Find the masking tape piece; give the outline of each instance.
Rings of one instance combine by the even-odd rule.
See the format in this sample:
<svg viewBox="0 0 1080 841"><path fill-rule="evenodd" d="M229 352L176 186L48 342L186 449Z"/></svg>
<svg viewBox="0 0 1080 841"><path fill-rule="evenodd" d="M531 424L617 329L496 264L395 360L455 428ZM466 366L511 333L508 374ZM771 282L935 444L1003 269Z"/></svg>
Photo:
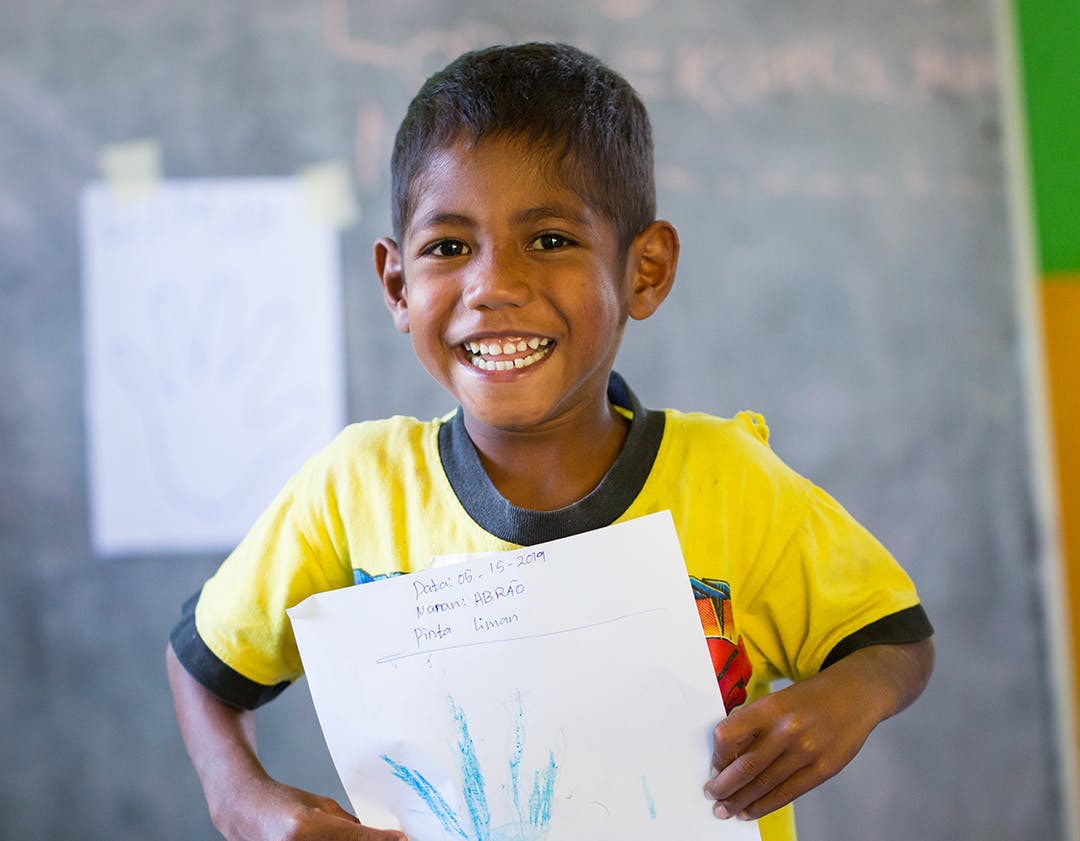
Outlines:
<svg viewBox="0 0 1080 841"><path fill-rule="evenodd" d="M147 197L154 191L162 177L161 148L159 141L152 139L142 139L106 146L99 153L99 165L112 193L121 200L135 200Z"/></svg>
<svg viewBox="0 0 1080 841"><path fill-rule="evenodd" d="M359 220L359 207L352 189L350 172L344 162L339 160L331 160L307 167L299 174L302 191L310 218L314 221L344 229Z"/></svg>

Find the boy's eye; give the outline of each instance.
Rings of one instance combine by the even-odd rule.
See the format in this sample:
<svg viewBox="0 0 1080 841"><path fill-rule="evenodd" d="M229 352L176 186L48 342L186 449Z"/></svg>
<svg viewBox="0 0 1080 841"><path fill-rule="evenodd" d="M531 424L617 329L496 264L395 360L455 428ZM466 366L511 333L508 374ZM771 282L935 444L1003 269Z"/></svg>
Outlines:
<svg viewBox="0 0 1080 841"><path fill-rule="evenodd" d="M572 244L572 241L566 236L556 233L545 233L536 237L528 246L529 250L552 250L562 248Z"/></svg>
<svg viewBox="0 0 1080 841"><path fill-rule="evenodd" d="M448 239L439 241L426 248L422 254L426 256L429 255L439 257L455 257L470 253L466 243L459 240Z"/></svg>

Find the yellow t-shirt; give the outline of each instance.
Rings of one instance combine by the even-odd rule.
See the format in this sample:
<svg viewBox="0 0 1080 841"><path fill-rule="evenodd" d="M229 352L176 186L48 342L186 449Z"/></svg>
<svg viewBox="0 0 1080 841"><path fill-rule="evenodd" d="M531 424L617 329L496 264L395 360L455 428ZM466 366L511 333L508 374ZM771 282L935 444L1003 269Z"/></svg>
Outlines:
<svg viewBox="0 0 1080 841"><path fill-rule="evenodd" d="M484 472L458 415L430 422L400 417L351 425L295 475L203 589L193 610L173 633L174 649L193 675L226 701L249 708L269 699L303 671L285 610L313 593L426 568L434 555L499 550L533 544L663 510L671 510L727 706L765 695L776 678L803 679L862 644L921 640L931 633L911 580L884 548L831 497L782 463L768 446L768 430L760 416L744 412L731 419L675 411L647 412L624 390L631 429L622 453L598 487L577 504L551 513L516 508L500 496ZM794 824L789 807L760 821L763 841L794 839Z"/></svg>

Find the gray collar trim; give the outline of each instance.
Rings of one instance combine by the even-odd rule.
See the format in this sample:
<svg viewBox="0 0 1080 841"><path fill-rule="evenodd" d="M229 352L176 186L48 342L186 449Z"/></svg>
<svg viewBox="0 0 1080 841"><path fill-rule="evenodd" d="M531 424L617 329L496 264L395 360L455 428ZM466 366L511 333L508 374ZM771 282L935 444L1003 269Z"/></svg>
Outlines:
<svg viewBox="0 0 1080 841"><path fill-rule="evenodd" d="M440 427L438 437L439 454L446 475L459 501L473 520L491 534L505 541L525 546L552 540L610 525L624 512L639 494L651 470L663 436L665 419L664 412L644 410L621 376L612 372L608 387L608 396L612 403L632 411L631 428L619 456L595 489L575 504L553 511L538 511L517 507L501 496L487 475L465 427L460 408L450 421Z"/></svg>

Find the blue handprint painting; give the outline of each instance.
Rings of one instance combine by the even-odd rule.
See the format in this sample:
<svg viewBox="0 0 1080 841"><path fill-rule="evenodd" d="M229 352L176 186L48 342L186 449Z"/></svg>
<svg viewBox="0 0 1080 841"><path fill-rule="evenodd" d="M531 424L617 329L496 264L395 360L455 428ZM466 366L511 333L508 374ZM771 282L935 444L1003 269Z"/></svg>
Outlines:
<svg viewBox="0 0 1080 841"><path fill-rule="evenodd" d="M511 801L512 819L494 825L485 776L480 764L466 714L450 695L449 708L457 739L457 753L461 783L462 808L458 811L450 805L446 796L430 783L421 770L409 767L385 754L381 757L395 777L411 788L450 837L471 841L541 841L547 836L558 770L553 751L549 750L546 763L534 769L527 797L522 792L522 764L525 742L524 710L519 697L516 715L514 719L510 753L505 770L507 786Z"/></svg>

